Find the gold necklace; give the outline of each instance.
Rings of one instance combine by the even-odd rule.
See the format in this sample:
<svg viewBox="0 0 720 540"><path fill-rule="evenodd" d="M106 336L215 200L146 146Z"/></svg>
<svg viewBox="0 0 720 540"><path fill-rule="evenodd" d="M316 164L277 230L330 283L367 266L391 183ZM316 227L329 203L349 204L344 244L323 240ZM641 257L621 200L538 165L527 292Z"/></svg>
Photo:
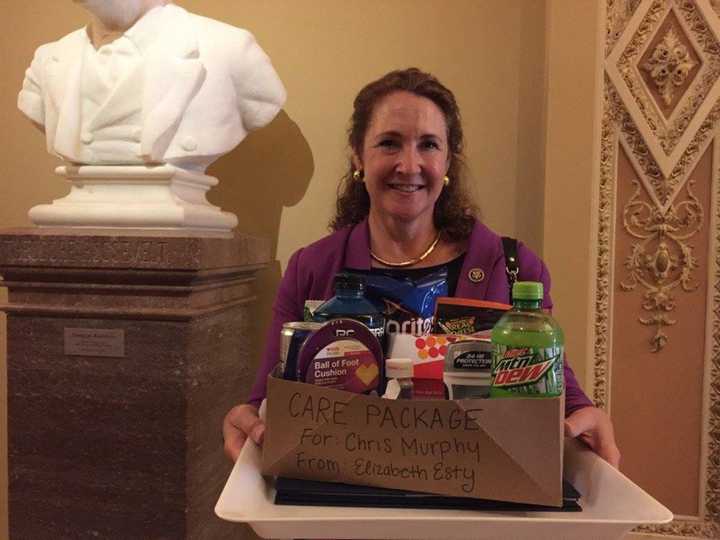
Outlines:
<svg viewBox="0 0 720 540"><path fill-rule="evenodd" d="M370 254L373 259L382 264L391 267L404 267L412 265L422 261L432 253L439 242L441 235L439 231L436 237L424 253L422 253L419 257L405 261L399 262L391 262L381 258L370 249Z"/></svg>

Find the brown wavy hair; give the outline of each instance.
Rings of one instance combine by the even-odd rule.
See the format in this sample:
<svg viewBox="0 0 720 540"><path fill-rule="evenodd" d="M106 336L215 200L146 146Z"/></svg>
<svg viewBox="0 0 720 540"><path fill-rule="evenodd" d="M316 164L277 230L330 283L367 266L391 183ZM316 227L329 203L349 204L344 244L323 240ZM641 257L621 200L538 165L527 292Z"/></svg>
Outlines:
<svg viewBox="0 0 720 540"><path fill-rule="evenodd" d="M463 135L460 112L453 93L443 85L432 75L414 67L390 72L365 86L354 99L354 108L348 133L349 147L358 155L362 154L363 141L376 104L387 95L397 91L406 91L431 100L438 106L443 113L446 121L450 163L447 175L451 178L449 185L443 188L434 208L434 224L449 240L458 241L468 238L479 210L471 201L467 188L467 173L463 153ZM354 166L351 159L348 170L342 177L339 184L335 215L328 226L334 231L360 222L369 215L370 201L364 182L353 179Z"/></svg>

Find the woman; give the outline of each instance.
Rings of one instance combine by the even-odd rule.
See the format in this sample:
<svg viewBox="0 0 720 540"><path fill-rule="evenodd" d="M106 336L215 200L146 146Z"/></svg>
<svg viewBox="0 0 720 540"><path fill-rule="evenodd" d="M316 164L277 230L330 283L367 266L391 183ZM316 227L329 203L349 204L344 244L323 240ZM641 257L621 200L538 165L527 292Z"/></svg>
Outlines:
<svg viewBox="0 0 720 540"><path fill-rule="evenodd" d="M450 295L507 302L509 292L501 239L476 219L476 209L470 202L464 185L463 138L459 111L453 94L431 75L414 68L390 73L363 88L355 100L348 142L352 151L351 166L341 185L336 214L331 223L332 234L292 255L278 292L263 363L258 373L249 403L234 407L226 416L223 427L226 454L235 461L247 436L260 444L265 426L257 414L257 408L265 393L266 377L278 356L278 336L284 321L301 320L305 300L332 297L332 277L343 268L392 268L405 275L418 276L446 265L448 271L448 287ZM620 458L609 417L593 405L579 387L571 369L566 364L566 435L581 438L602 457L617 467ZM553 307L549 296L550 280L545 264L521 242L518 247L520 279L542 281L545 287L544 308Z"/></svg>

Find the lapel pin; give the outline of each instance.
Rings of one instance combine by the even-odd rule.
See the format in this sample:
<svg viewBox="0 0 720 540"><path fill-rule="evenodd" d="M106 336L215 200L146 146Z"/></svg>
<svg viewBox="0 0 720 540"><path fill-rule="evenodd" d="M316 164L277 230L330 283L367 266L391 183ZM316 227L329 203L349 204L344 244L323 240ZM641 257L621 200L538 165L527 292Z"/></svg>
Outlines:
<svg viewBox="0 0 720 540"><path fill-rule="evenodd" d="M483 281L485 277L484 271L480 268L471 268L468 273L468 277L472 283L478 283Z"/></svg>

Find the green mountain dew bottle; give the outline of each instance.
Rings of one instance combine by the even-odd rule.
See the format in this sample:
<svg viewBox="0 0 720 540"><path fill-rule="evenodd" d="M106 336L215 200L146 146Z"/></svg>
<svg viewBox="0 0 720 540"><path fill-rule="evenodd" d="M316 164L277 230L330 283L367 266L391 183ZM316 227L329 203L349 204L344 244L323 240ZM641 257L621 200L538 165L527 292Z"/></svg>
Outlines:
<svg viewBox="0 0 720 540"><path fill-rule="evenodd" d="M491 334L491 339L493 346L492 377L490 397L544 397L559 396L563 390L563 365L564 335L558 323L549 315L542 310L543 284L538 282L515 282L512 290L513 308L504 314L494 327Z"/></svg>

